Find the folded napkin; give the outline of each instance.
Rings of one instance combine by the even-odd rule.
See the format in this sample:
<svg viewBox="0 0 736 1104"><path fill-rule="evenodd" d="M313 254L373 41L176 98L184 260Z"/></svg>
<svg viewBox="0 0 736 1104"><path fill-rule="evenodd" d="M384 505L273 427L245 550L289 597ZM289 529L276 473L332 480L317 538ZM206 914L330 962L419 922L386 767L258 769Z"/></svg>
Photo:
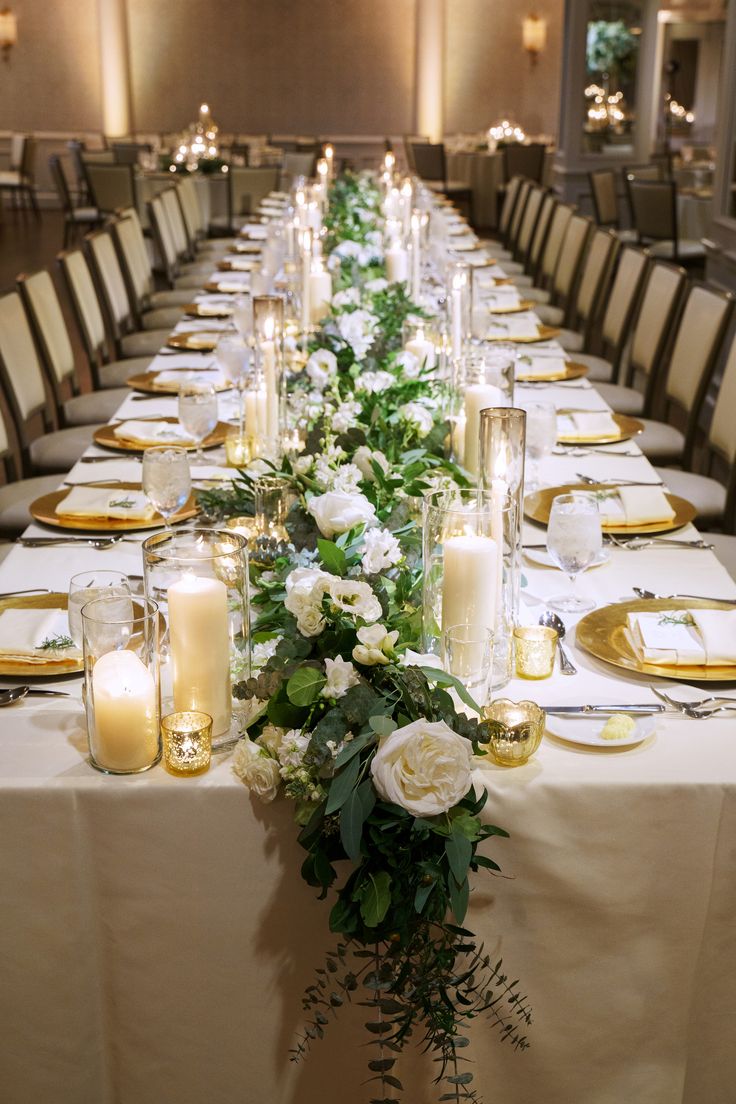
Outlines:
<svg viewBox="0 0 736 1104"><path fill-rule="evenodd" d="M194 444L193 440L179 424L156 420L127 420L114 427L114 436L120 439L129 441L148 446L167 444L177 445L182 444Z"/></svg>
<svg viewBox="0 0 736 1104"><path fill-rule="evenodd" d="M517 359L517 378L523 379L544 380L566 374L566 362L564 358L555 356L522 356Z"/></svg>
<svg viewBox="0 0 736 1104"><path fill-rule="evenodd" d="M262 251L262 246L255 242L242 241L240 242L236 242L232 247L237 254L260 254Z"/></svg>
<svg viewBox="0 0 736 1104"><path fill-rule="evenodd" d="M689 665L719 666L736 665L736 610L715 610L693 609L689 610L630 613L627 618L627 627L631 642L639 659L645 662L668 666Z"/></svg>
<svg viewBox="0 0 736 1104"><path fill-rule="evenodd" d="M483 250L483 254L479 254L482 258L483 269L473 277L475 283L480 287L492 287L496 285L496 281L506 279L507 275L501 266L497 264L487 265L487 256ZM468 258L466 263L475 264L475 258ZM503 285L507 287L511 285Z"/></svg>
<svg viewBox="0 0 736 1104"><path fill-rule="evenodd" d="M202 317L216 317L224 315L230 316L234 312L231 305L218 302L201 301L197 303L197 313Z"/></svg>
<svg viewBox="0 0 736 1104"><path fill-rule="evenodd" d="M535 338L539 337L539 323L535 316L531 315L527 316L521 315L500 321L493 320L489 328L488 337L512 340Z"/></svg>
<svg viewBox="0 0 736 1104"><path fill-rule="evenodd" d="M518 310L522 301L520 294L516 288L508 286L502 286L498 288L493 288L484 294L483 299L488 308L491 312L502 311Z"/></svg>
<svg viewBox="0 0 736 1104"><path fill-rule="evenodd" d="M156 372L154 382L157 384L174 383L178 386L196 384L211 385L215 387L223 386L227 382L222 372L209 370L197 372L195 368L185 371L172 369Z"/></svg>
<svg viewBox="0 0 736 1104"><path fill-rule="evenodd" d="M246 281L226 280L218 280L214 285L219 293L239 294L249 289L249 285Z"/></svg>
<svg viewBox="0 0 736 1104"><path fill-rule="evenodd" d="M75 646L63 647L64 643L70 641L67 610L55 609L7 609L0 616L0 655L6 658L21 658L26 661L39 663L66 659L79 661L82 652ZM55 643L60 647L51 647Z"/></svg>
<svg viewBox="0 0 736 1104"><path fill-rule="evenodd" d="M659 487L641 486L622 486L607 492L597 492L601 522L602 526L637 526L669 522L675 518L675 512L664 492Z"/></svg>
<svg viewBox="0 0 736 1104"><path fill-rule="evenodd" d="M180 337L186 337L187 344L190 348L197 349L208 349L213 348L218 339L218 334L210 331L198 331L200 330L182 328L173 336Z"/></svg>
<svg viewBox="0 0 736 1104"><path fill-rule="evenodd" d="M226 258L232 271L249 272L256 268L259 262L254 259L244 259L236 256Z"/></svg>
<svg viewBox="0 0 736 1104"><path fill-rule="evenodd" d="M467 252L476 251L478 247L476 239L463 236L463 237L453 239L448 243L450 249L454 252Z"/></svg>
<svg viewBox="0 0 736 1104"><path fill-rule="evenodd" d="M142 491L119 489L75 486L58 504L55 509L56 516L79 518L107 518L121 520L148 521L155 517L155 510L148 501Z"/></svg>
<svg viewBox="0 0 736 1104"><path fill-rule="evenodd" d="M268 236L268 228L258 223L245 223L240 229L241 236L249 238L253 240L266 240Z"/></svg>
<svg viewBox="0 0 736 1104"><path fill-rule="evenodd" d="M620 436L620 429L609 412L582 411L563 414L558 414L558 439L569 441L582 440L595 440L600 438L615 437Z"/></svg>

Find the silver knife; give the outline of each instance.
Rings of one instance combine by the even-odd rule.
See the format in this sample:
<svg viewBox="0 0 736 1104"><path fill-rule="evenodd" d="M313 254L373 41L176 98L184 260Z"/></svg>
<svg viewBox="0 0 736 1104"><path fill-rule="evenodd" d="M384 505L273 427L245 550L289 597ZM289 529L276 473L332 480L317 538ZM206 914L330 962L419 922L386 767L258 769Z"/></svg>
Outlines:
<svg viewBox="0 0 736 1104"><path fill-rule="evenodd" d="M586 705L575 706L565 705L542 705L538 707L548 713L558 715L568 714L573 715L626 713L643 715L654 714L665 712L665 706L659 703L649 704L638 703L636 704Z"/></svg>

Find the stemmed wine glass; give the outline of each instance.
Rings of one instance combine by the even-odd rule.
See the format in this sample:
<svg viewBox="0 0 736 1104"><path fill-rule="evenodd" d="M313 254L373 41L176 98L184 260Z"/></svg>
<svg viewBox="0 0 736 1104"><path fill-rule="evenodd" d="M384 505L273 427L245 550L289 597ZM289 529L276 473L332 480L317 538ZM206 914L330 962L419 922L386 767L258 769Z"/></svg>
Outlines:
<svg viewBox="0 0 736 1104"><path fill-rule="evenodd" d="M242 440L244 429L244 384L251 361L251 350L247 344L245 336L239 337L231 333L222 336L217 343L216 352L217 361L226 380L237 388L239 400L239 435Z"/></svg>
<svg viewBox="0 0 736 1104"><path fill-rule="evenodd" d="M204 458L202 448L203 441L215 429L218 419L218 401L215 387L210 384L185 385L179 390L178 405L178 415L180 424L196 442L196 463L202 463Z"/></svg>
<svg viewBox="0 0 736 1104"><path fill-rule="evenodd" d="M167 529L171 529L170 517L187 502L191 489L191 476L187 451L182 447L158 446L146 449L143 453L142 464L142 486L148 500L163 517Z"/></svg>
<svg viewBox="0 0 736 1104"><path fill-rule="evenodd" d="M557 421L556 408L549 404L534 404L526 406L527 417L526 422L526 455L530 462L527 472L526 491L536 490L539 485L539 470L540 462L552 452L557 440Z"/></svg>
<svg viewBox="0 0 736 1104"><path fill-rule="evenodd" d="M581 613L595 608L595 602L578 597L575 592L575 583L577 576L598 559L602 546L601 522L596 499L591 495L580 492L556 496L553 501L547 531L547 548L552 561L570 577L573 594L553 597L546 602L548 606L562 612Z"/></svg>

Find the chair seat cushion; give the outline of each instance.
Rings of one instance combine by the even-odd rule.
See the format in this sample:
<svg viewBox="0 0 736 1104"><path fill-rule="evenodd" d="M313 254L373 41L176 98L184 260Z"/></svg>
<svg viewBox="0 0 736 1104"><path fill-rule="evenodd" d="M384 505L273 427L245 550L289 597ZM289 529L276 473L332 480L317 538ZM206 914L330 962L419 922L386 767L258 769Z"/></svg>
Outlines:
<svg viewBox="0 0 736 1104"><path fill-rule="evenodd" d="M556 339L565 351L569 353L576 353L583 349L584 338L581 333L563 327Z"/></svg>
<svg viewBox="0 0 736 1104"><path fill-rule="evenodd" d="M21 182L20 172L12 170L0 171L0 187L19 187Z"/></svg>
<svg viewBox="0 0 736 1104"><path fill-rule="evenodd" d="M588 379L597 382L606 382L610 381L613 375L613 365L608 361L601 357L582 353L575 356L575 362L588 367Z"/></svg>
<svg viewBox="0 0 736 1104"><path fill-rule="evenodd" d="M180 290L171 290L157 291L148 296L147 301L147 308L154 309L176 307L184 306L192 302L193 297L187 289Z"/></svg>
<svg viewBox="0 0 736 1104"><path fill-rule="evenodd" d="M615 229L613 232L616 238L623 243L638 243L638 237L637 232L633 229Z"/></svg>
<svg viewBox="0 0 736 1104"><path fill-rule="evenodd" d="M179 266L180 275L188 276L197 275L201 276L203 280L211 275L213 271L214 262L205 260L201 261L184 263Z"/></svg>
<svg viewBox="0 0 736 1104"><path fill-rule="evenodd" d="M143 315L141 320L145 331L147 331L163 328L173 328L182 319L182 312L177 306L171 306L167 307L160 307L148 310Z"/></svg>
<svg viewBox="0 0 736 1104"><path fill-rule="evenodd" d="M545 325L554 326L560 326L564 320L564 311L560 308L549 304L539 303L535 309L538 316Z"/></svg>
<svg viewBox="0 0 736 1104"><path fill-rule="evenodd" d="M194 275L180 275L174 278L174 285L175 289L190 289L201 290L206 278L202 274ZM207 272L212 273L213 266L210 266Z"/></svg>
<svg viewBox="0 0 736 1104"><path fill-rule="evenodd" d="M110 389L122 388L131 376L140 374L149 370L152 357L145 356L136 358L128 358L102 366L99 371L99 382L100 388L105 390Z"/></svg>
<svg viewBox="0 0 736 1104"><path fill-rule="evenodd" d="M603 399L607 402L614 412L638 417L642 413L644 406L644 395L636 389L613 383L598 382L595 387ZM641 445L641 436L636 442ZM651 423L655 425L660 423Z"/></svg>
<svg viewBox="0 0 736 1104"><path fill-rule="evenodd" d="M518 287L525 289L524 294L525 298L531 298L526 294L526 289L531 289L532 285L532 277L524 273L519 274L514 274L511 280L512 284Z"/></svg>
<svg viewBox="0 0 736 1104"><path fill-rule="evenodd" d="M507 275L513 277L524 274L524 266L520 262L510 261L504 261L501 267L502 267Z"/></svg>
<svg viewBox="0 0 736 1104"><path fill-rule="evenodd" d="M664 423L648 419L641 419L645 427L644 431L635 438L636 443L642 451L651 461L662 464L677 463L682 455L684 447L684 435L678 430Z"/></svg>
<svg viewBox="0 0 736 1104"><path fill-rule="evenodd" d="M531 279L528 277L522 277L518 279L514 277L514 283L522 289L522 294L523 298L531 301L536 304L544 305L549 303L551 297L550 292L543 289L532 286L531 283L527 285L521 283L521 279Z"/></svg>
<svg viewBox="0 0 736 1104"><path fill-rule="evenodd" d="M672 493L690 501L697 509L696 521L701 524L715 524L722 520L725 508L727 495L726 488L716 480L700 474L676 469L662 468L656 470Z"/></svg>
<svg viewBox="0 0 736 1104"><path fill-rule="evenodd" d="M170 335L170 328L139 332L127 335L122 338L121 345L122 353L125 358L131 357L154 356L165 343Z"/></svg>
<svg viewBox="0 0 736 1104"><path fill-rule="evenodd" d="M719 533L706 533L701 534L706 541L715 545L714 551L716 556L729 573L734 580L736 580L736 536Z"/></svg>
<svg viewBox="0 0 736 1104"><path fill-rule="evenodd" d="M705 257L705 249L703 245L700 241L690 240L678 240L678 250L677 255L678 259L693 259ZM660 258L673 259L673 241L658 241L647 246L650 253L654 256Z"/></svg>
<svg viewBox="0 0 736 1104"><path fill-rule="evenodd" d="M48 434L33 441L29 450L32 467L35 473L40 474L56 472L65 473L75 464L92 442L93 426L87 425L65 429Z"/></svg>
<svg viewBox="0 0 736 1104"><path fill-rule="evenodd" d="M70 213L70 218L75 222L95 222L101 220L102 216L96 207L78 207L73 209Z"/></svg>
<svg viewBox="0 0 736 1104"><path fill-rule="evenodd" d="M13 540L26 529L32 520L29 510L30 504L39 497L57 490L64 477L59 474L51 475L47 474L22 480L0 487L0 534Z"/></svg>
<svg viewBox="0 0 736 1104"><path fill-rule="evenodd" d="M97 424L108 421L114 415L121 404L130 394L129 389L124 387L96 391L74 397L64 402L64 417L67 426L79 426Z"/></svg>

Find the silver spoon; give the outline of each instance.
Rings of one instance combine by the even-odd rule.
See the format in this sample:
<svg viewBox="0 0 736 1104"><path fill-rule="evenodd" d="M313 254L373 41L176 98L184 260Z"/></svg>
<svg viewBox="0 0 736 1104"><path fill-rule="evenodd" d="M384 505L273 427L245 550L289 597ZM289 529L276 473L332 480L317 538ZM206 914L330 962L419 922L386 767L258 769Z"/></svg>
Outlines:
<svg viewBox="0 0 736 1104"><path fill-rule="evenodd" d="M70 696L67 692L43 690L41 689L36 690L27 685L0 690L0 707L13 704L15 702L23 699L29 695L35 696L66 697Z"/></svg>
<svg viewBox="0 0 736 1104"><path fill-rule="evenodd" d="M549 627L556 631L558 635L557 645L560 659L560 670L563 675L572 675L577 674L577 669L569 658L562 645L562 641L566 633L566 629L564 624L559 616L551 611L547 611L539 617L539 624Z"/></svg>

